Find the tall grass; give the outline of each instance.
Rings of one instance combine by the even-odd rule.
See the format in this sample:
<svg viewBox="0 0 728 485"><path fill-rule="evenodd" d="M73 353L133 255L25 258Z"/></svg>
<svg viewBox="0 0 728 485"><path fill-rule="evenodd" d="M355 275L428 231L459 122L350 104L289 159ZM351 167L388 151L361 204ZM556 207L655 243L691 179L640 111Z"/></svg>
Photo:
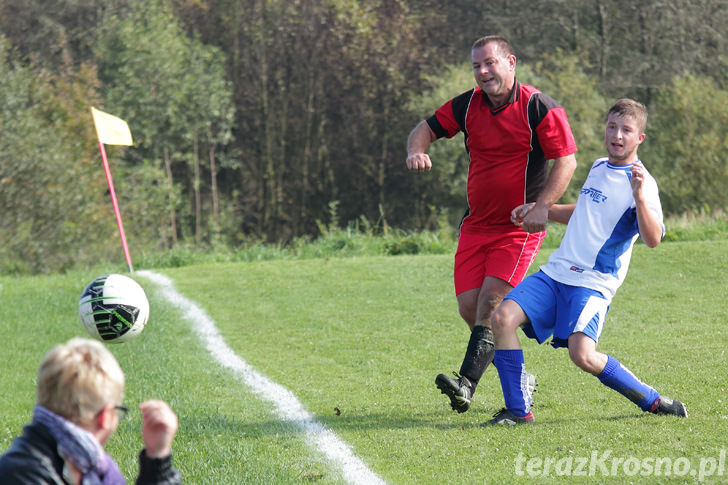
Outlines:
<svg viewBox="0 0 728 485"><path fill-rule="evenodd" d="M453 254L457 244L457 229L450 226L444 216L439 219L437 230L414 232L389 227L382 221L372 224L362 217L342 228L337 222L334 206L332 210L332 222L328 224L318 223L319 235L315 237L308 236L296 238L287 243L270 243L254 238L248 238L235 247L223 245L203 246L182 242L170 249L164 250L137 248L130 242L133 265L135 269L175 268L198 264L330 258L427 254ZM687 214L666 219L666 242L723 240L728 239L728 215L722 211L709 214ZM544 248L557 248L565 231L565 225L549 223L548 232L543 244ZM11 261L0 261L0 274L23 274L20 266ZM119 245L119 258L116 262L99 261L98 266L117 267L120 272L127 268L121 256L121 245ZM92 268L69 264L68 271Z"/></svg>
<svg viewBox="0 0 728 485"><path fill-rule="evenodd" d="M303 237L295 239L289 244L272 244L254 240L248 241L238 247L196 248L190 245L182 244L168 251L160 252L146 252L136 257L135 268L169 268L208 263L265 261L274 260L295 260L323 258L428 254L453 254L457 244L457 229L443 224L435 231L409 232L385 227L373 227L361 219L342 228L332 225L319 225L320 234L317 238ZM728 239L728 216L724 212L710 215L698 215L688 214L665 220L666 229L665 242L723 240ZM543 248L557 248L567 226L550 222Z"/></svg>

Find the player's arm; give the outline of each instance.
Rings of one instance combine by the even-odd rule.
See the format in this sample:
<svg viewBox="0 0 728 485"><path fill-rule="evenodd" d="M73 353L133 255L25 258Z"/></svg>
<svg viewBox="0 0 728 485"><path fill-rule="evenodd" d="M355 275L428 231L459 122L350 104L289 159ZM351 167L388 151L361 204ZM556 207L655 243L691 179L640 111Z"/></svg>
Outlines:
<svg viewBox="0 0 728 485"><path fill-rule="evenodd" d="M408 138L407 149L408 153L406 161L407 168L412 171L419 172L427 172L433 167L429 156L426 152L429 147L436 139L436 135L432 130L427 122L423 120L413 129Z"/></svg>
<svg viewBox="0 0 728 485"><path fill-rule="evenodd" d="M537 232L545 230L549 217L549 210L563 194L567 187L576 168L577 163L574 154L566 155L555 159L547 180L546 184L541 192L532 209L527 212L522 220L522 226L525 231L530 232Z"/></svg>
<svg viewBox="0 0 728 485"><path fill-rule="evenodd" d="M564 224L568 224L571 216L575 208L575 204L553 204L548 212L548 220ZM511 222L522 228L523 220L528 213L532 210L536 203L527 203L514 208L511 214Z"/></svg>
<svg viewBox="0 0 728 485"><path fill-rule="evenodd" d="M640 163L634 163L632 169L632 175L630 181L636 205L637 220L641 239L648 247L653 248L657 246L661 241L663 234L663 228L658 218L649 207L646 198L644 191L644 168Z"/></svg>
<svg viewBox="0 0 728 485"><path fill-rule="evenodd" d="M549 210L549 220L555 222L563 224L568 224L570 218L573 213L576 206L575 204L553 204Z"/></svg>

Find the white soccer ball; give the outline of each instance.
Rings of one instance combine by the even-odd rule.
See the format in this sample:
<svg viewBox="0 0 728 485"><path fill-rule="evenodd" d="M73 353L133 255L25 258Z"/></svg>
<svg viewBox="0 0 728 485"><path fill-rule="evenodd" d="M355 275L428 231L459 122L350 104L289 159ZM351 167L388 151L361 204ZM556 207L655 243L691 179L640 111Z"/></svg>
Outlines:
<svg viewBox="0 0 728 485"><path fill-rule="evenodd" d="M119 274L109 274L95 279L83 290L79 302L79 315L82 323L89 335L106 343L119 343L127 341L139 335L145 327L149 317L149 303L143 288L132 278Z"/></svg>

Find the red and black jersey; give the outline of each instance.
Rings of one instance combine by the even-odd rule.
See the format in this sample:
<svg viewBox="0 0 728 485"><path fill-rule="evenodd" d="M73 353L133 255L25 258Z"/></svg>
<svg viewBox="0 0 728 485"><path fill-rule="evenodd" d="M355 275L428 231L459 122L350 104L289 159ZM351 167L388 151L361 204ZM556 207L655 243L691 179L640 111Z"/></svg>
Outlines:
<svg viewBox="0 0 728 485"><path fill-rule="evenodd" d="M470 158L467 183L468 212L464 218L461 229L470 232L489 232L488 226L510 225L510 212L518 205L536 200L546 182L550 160L575 153L577 148L565 111L555 100L531 86L516 82L510 99L503 107L493 110L490 105L486 94L478 87L457 96L441 106L427 122L438 138L445 137L451 138L460 131L464 133L466 149Z"/></svg>

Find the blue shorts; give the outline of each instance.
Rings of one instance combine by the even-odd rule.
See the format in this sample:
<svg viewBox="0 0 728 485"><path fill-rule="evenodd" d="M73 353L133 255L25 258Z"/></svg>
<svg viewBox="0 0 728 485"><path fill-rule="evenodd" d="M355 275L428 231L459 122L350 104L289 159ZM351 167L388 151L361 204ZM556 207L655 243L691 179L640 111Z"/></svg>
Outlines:
<svg viewBox="0 0 728 485"><path fill-rule="evenodd" d="M558 282L540 271L527 277L504 298L517 302L531 321L522 327L525 334L541 343L553 336L551 345L555 347L568 347L568 338L573 333L582 332L598 343L610 302L598 291L587 288L567 285Z"/></svg>

